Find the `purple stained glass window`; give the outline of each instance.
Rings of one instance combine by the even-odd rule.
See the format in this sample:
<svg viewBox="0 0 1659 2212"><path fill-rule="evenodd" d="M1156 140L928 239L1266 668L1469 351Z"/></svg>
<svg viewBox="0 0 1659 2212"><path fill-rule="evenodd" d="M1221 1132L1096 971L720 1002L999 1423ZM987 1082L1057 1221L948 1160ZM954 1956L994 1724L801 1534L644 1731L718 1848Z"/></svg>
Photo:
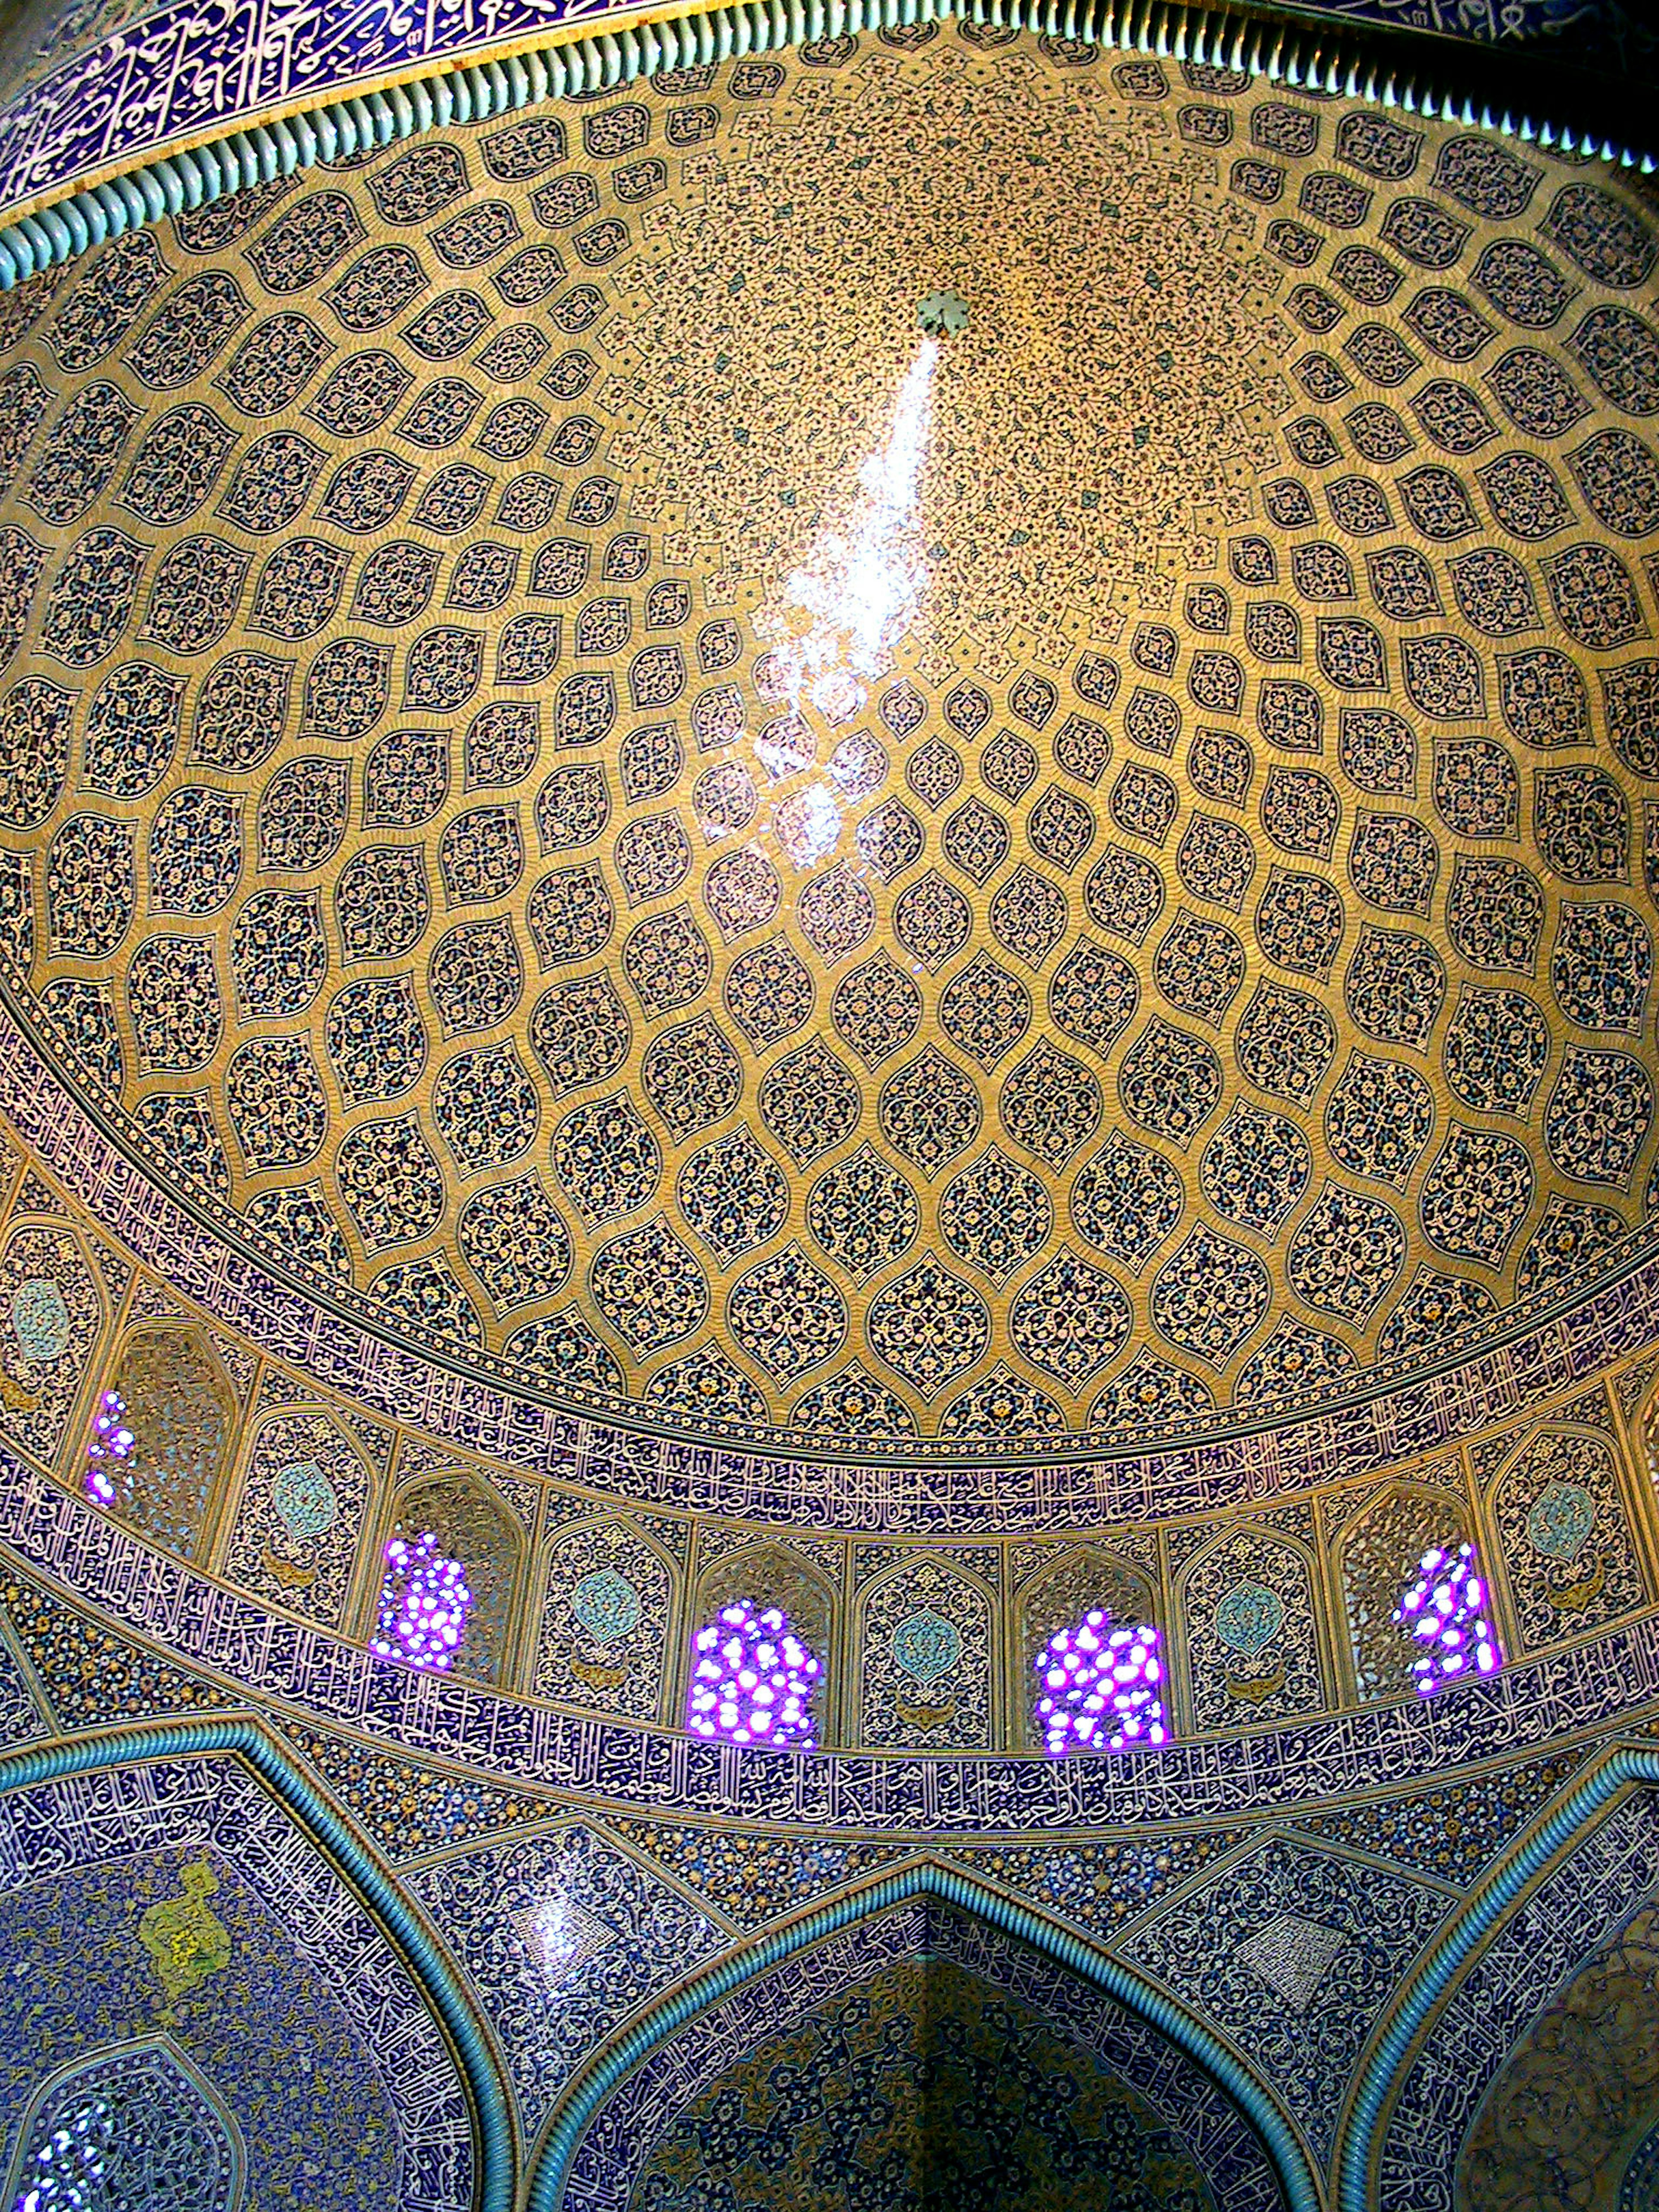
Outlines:
<svg viewBox="0 0 1659 2212"><path fill-rule="evenodd" d="M822 1673L821 1663L792 1629L787 1615L779 1607L761 1608L744 1597L729 1603L693 1638L693 1664L687 1726L700 1736L806 1751L815 1748L815 1724L811 1703Z"/></svg>
<svg viewBox="0 0 1659 2212"><path fill-rule="evenodd" d="M1168 1741L1161 1692L1163 1674L1160 1632L1149 1623L1114 1627L1108 1611L1096 1607L1074 1626L1056 1631L1034 1662L1039 1684L1036 1713L1049 1756L1160 1747Z"/></svg>
<svg viewBox="0 0 1659 2212"><path fill-rule="evenodd" d="M1436 1547L1421 1558L1418 1577L1407 1591L1393 1617L1422 1648L1412 1665L1419 1695L1427 1697L1450 1682L1474 1674L1492 1674L1499 1669L1503 1659L1491 1618L1488 1589L1479 1572L1474 1545L1466 1541L1454 1548Z"/></svg>
<svg viewBox="0 0 1659 2212"><path fill-rule="evenodd" d="M118 1392L107 1389L100 1396L87 1448L86 1495L95 1504L107 1510L117 1503L117 1491L112 1471L112 1463L128 1458L134 1448L136 1438L125 1424L125 1404Z"/></svg>
<svg viewBox="0 0 1659 2212"><path fill-rule="evenodd" d="M462 1563L442 1554L434 1534L429 1532L410 1536L397 1535L387 1540L376 1635L369 1648L378 1655L419 1668L444 1672L451 1668L462 1644L473 1599Z"/></svg>

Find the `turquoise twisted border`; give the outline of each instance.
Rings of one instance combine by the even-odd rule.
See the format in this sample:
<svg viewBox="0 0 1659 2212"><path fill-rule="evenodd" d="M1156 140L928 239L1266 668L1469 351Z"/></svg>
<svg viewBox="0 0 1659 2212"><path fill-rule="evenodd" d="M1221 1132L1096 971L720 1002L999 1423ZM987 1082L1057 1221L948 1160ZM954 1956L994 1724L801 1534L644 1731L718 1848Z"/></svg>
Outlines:
<svg viewBox="0 0 1659 2212"><path fill-rule="evenodd" d="M256 116L217 138L159 155L137 167L38 207L0 228L0 292L125 231L206 204L246 186L436 129L512 112L546 100L610 88L664 70L790 47L828 35L962 17L1148 55L1247 70L1334 96L1364 97L1410 113L1462 122L1653 174L1653 150L1513 105L1473 92L1456 56L1426 44L1405 59L1374 52L1354 25L1249 13L1261 0L1206 6L1201 0L714 0L686 13L608 29L600 19L586 34L398 82L368 85L325 105L282 117Z"/></svg>
<svg viewBox="0 0 1659 2212"><path fill-rule="evenodd" d="M1155 2027L1198 2064L1243 2112L1263 2143L1290 2212L1320 2212L1322 2198L1299 2138L1272 2094L1224 2045L1176 2002L1127 1967L1033 1910L999 1893L956 1869L929 1862L915 1864L822 1907L701 1973L657 2003L576 2077L558 2102L538 2148L526 2194L526 2212L556 2212L580 2140L605 2099L631 2069L684 2026L744 1984L788 1958L853 1924L916 1897L933 1898L968 1911L1079 1974Z"/></svg>
<svg viewBox="0 0 1659 2212"><path fill-rule="evenodd" d="M1582 1836L1613 1797L1632 1784L1659 1784L1659 1752L1620 1747L1569 1790L1559 1803L1481 1879L1452 1924L1412 1978L1368 2058L1355 2093L1338 2163L1338 2212L1372 2212L1374 2170L1381 2148L1382 2123L1401 2081L1410 2048L1455 1977L1526 1887L1559 1850Z"/></svg>
<svg viewBox="0 0 1659 2212"><path fill-rule="evenodd" d="M422 1996L438 2014L457 2053L476 2122L479 2149L476 2212L511 2212L514 2197L514 2160L507 2095L496 2061L476 2012L455 1973L406 1901L352 1829L330 1806L281 1747L252 1719L245 1717L128 1729L69 1740L0 1757L0 1791L10 1791L82 1772L101 1771L143 1760L228 1751L244 1759L384 1925L410 1968Z"/></svg>

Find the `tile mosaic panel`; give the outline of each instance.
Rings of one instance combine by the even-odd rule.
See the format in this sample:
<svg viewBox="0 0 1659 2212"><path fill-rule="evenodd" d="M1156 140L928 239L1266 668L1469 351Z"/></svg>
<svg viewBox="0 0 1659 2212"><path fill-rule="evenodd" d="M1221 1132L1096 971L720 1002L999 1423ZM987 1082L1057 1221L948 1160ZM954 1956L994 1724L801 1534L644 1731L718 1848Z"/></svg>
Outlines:
<svg viewBox="0 0 1659 2212"><path fill-rule="evenodd" d="M465 127L94 256L12 362L46 396L10 481L40 641L13 679L57 769L15 799L16 837L48 853L25 979L32 1025L151 1171L236 1240L417 1344L598 1411L624 1398L663 1426L956 1451L1181 1420L1216 1397L1249 1417L1440 1360L1510 1310L1635 1250L1652 1143L1651 1082L1638 1052L1652 936L1631 841L1645 762L1643 541L1659 520L1639 420L1659 370L1648 219L1620 188L1487 137L1018 42L992 57L952 30L915 54L834 50L641 89L585 116ZM885 450L897 389L919 359L933 381L914 535L916 600L854 713L791 688L788 592L860 523L860 457ZM1024 191L1113 208L1062 269L1034 254L1004 185L1038 107L1051 153ZM946 238L921 182L965 116L985 154ZM914 296L944 272L970 307L968 325L918 356ZM243 779L242 831L186 830L204 769ZM673 726L678 768L630 781L640 731ZM1431 734L1407 783L1389 747L1399 698ZM254 577L258 648L211 654ZM1109 495L1090 443L1100 409L1125 427ZM984 422L1024 424L983 497ZM1569 759L1592 690L1606 701L1598 757ZM246 842L247 858L204 904L197 876ZM1118 231L1162 241L1131 285ZM836 295L799 292L805 231ZM988 868L964 807L1008 833ZM184 1077L216 1135L170 1107ZM1322 165L1352 143L1366 185ZM365 744L357 781L326 746Z"/></svg>

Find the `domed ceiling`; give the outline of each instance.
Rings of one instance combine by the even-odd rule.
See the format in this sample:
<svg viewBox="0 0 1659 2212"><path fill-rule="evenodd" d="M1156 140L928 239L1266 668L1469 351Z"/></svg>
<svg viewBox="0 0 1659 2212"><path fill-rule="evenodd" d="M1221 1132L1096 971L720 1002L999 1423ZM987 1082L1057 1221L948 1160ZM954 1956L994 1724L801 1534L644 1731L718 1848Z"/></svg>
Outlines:
<svg viewBox="0 0 1659 2212"><path fill-rule="evenodd" d="M542 1394L689 1431L951 1451L1243 1418L1440 1361L1619 1265L1655 1204L1650 932L1659 850L1659 671L1646 544L1659 529L1653 225L1606 173L1349 102L969 27L832 43L465 131L243 195L122 240L90 262L5 366L3 832L20 1010L75 1086L180 1199L323 1300Z"/></svg>

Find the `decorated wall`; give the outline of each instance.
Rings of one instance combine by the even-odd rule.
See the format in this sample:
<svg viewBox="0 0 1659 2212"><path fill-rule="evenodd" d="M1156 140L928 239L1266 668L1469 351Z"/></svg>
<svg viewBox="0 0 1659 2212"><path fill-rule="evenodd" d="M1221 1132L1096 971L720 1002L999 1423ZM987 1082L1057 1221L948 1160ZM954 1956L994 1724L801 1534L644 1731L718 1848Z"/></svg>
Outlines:
<svg viewBox="0 0 1659 2212"><path fill-rule="evenodd" d="M1659 1908L1659 1175L1652 949L1659 893L1659 210L1638 175L1571 146L1248 67L981 21L838 27L360 143L144 221L10 289L0 323L0 2165L9 2205L322 2203L658 2212L1133 2206L1137 2212L1644 2212L1659 2190L1653 1912ZM121 27L64 19L76 67Z"/></svg>

